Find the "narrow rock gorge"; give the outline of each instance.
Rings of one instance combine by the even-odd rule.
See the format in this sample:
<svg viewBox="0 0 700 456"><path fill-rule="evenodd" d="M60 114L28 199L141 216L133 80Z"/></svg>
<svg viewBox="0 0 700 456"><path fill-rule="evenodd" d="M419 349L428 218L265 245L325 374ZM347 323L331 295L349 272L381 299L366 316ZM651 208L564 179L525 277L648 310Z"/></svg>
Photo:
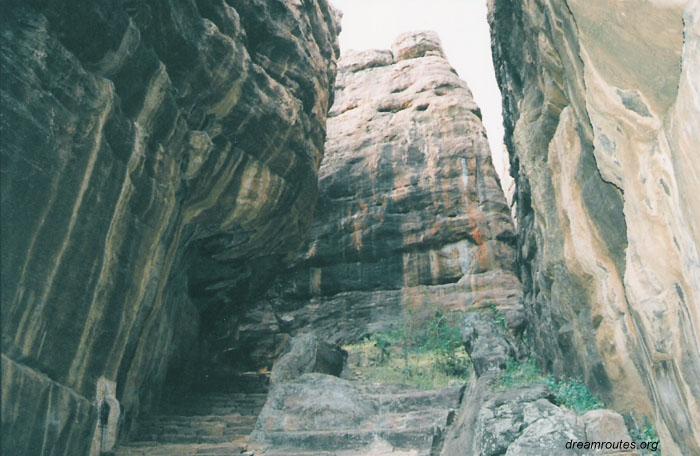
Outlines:
<svg viewBox="0 0 700 456"><path fill-rule="evenodd" d="M515 183L514 208L509 207L495 171L478 105L447 59L436 32L410 32L397 37L390 49L339 53L342 14L326 0L225 0L53 2L12 0L3 4L1 53L2 455L32 455L465 456L562 455L566 441L654 441L658 430L663 455L700 454L700 253L700 162L695 158L700 131L700 0L629 0L612 5L602 0L488 0L492 50L503 101L506 142Z"/></svg>

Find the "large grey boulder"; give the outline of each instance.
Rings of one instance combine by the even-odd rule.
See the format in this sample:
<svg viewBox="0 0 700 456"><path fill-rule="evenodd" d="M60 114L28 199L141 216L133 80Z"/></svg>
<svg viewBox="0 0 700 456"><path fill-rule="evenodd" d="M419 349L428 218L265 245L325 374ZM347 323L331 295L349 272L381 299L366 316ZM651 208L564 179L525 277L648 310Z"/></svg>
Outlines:
<svg viewBox="0 0 700 456"><path fill-rule="evenodd" d="M623 441L632 441L623 417L619 413L607 409L591 410L584 414L581 419L585 426L587 441L608 441L612 442Z"/></svg>
<svg viewBox="0 0 700 456"><path fill-rule="evenodd" d="M276 362L272 369L270 380L273 385L283 382L292 380L304 374L313 372L339 376L342 371L348 354L339 347L320 340L314 333L307 333L296 337L292 339L289 351Z"/></svg>
<svg viewBox="0 0 700 456"><path fill-rule="evenodd" d="M531 456L558 455L563 453L567 442L571 440L584 441L586 436L584 426L577 418L576 414L568 410L558 407L545 399L540 399L534 402L526 404L523 409L522 422L525 427L516 440L509 444L505 456Z"/></svg>
<svg viewBox="0 0 700 456"><path fill-rule="evenodd" d="M351 382L337 377L318 373L308 373L285 382L274 385L269 394L268 399L258 418L255 435L259 441L265 441L265 433L304 431L324 429L348 429L357 427L376 412L375 405L363 397L358 387Z"/></svg>

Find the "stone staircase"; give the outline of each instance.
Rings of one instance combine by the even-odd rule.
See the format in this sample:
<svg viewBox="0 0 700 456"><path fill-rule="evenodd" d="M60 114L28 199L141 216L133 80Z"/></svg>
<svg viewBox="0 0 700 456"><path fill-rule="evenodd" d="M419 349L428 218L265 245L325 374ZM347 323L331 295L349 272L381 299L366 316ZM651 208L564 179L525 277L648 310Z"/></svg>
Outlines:
<svg viewBox="0 0 700 456"><path fill-rule="evenodd" d="M255 437L261 436L262 445L252 450L256 455L275 456L378 456L382 455L403 456L432 456L438 454L447 428L452 422L464 388L456 387L430 391L421 391L393 385L365 384L354 384L360 390L361 400L374 404L376 412L372 415L364 418L357 426L339 426L335 423L316 425L313 430L305 430L265 431L264 434L254 433Z"/></svg>
<svg viewBox="0 0 700 456"><path fill-rule="evenodd" d="M377 412L355 428L337 429L317 429L306 431L266 432L264 444L250 443L249 436L267 397L266 393L235 393L217 392L188 395L179 403L163 408L156 414L143 418L133 441L120 445L115 452L115 456L224 456L237 455L260 456L354 456L358 455L431 456L441 444L445 429L451 422L463 391L456 387L433 391L418 391L399 386L371 384L356 384L364 400L374 403Z"/></svg>
<svg viewBox="0 0 700 456"><path fill-rule="evenodd" d="M133 441L119 446L114 454L119 456L214 456L246 454L247 437L253 429L258 415L265 402L267 394L262 392L254 393L229 393L215 392L189 395L183 401L161 409L158 413L147 417L139 423L138 431Z"/></svg>

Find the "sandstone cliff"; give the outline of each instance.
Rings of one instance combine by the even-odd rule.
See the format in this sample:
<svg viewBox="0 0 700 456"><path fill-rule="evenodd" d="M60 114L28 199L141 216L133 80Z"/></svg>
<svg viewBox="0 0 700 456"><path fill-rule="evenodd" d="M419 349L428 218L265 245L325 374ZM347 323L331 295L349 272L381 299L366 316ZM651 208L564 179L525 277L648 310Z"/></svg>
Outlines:
<svg viewBox="0 0 700 456"><path fill-rule="evenodd" d="M317 174L325 138L325 123L335 71L337 21L327 1L187 1L171 2L3 2L2 25L2 454L84 455L100 446L110 448L119 422L125 431L137 414L157 396L169 366L179 367L208 321L231 312L301 244L317 195ZM110 404L100 412L105 431L96 432L98 402Z"/></svg>
<svg viewBox="0 0 700 456"><path fill-rule="evenodd" d="M533 349L554 372L585 376L589 384L619 409L654 418L668 454L700 454L700 314L699 199L700 169L697 153L700 136L700 3L696 1L617 1L614 7L602 0L536 1L491 0L490 7L494 61L504 99L506 136L513 174L517 182L518 264Z"/></svg>
<svg viewBox="0 0 700 456"><path fill-rule="evenodd" d="M514 328L522 326L520 284L514 273L514 230L508 208L492 164L485 131L471 93L444 57L438 38L434 33L410 33L398 38L391 49L351 53L340 60L333 107L329 114L326 150L320 172L320 196L308 246L296 264L277 279L267 294L239 323L237 329L221 336L236 340L241 358L249 357L252 365L270 362L290 334L311 328L330 341L349 342L390 327L411 313L464 310L495 306L502 310Z"/></svg>

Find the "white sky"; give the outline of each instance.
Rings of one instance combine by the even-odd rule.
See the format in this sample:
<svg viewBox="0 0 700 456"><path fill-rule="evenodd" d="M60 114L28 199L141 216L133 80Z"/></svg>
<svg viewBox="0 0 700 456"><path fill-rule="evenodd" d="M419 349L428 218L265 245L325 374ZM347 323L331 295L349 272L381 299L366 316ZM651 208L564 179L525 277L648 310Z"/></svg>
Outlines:
<svg viewBox="0 0 700 456"><path fill-rule="evenodd" d="M418 30L434 30L439 34L449 61L467 83L481 109L491 148L495 166L501 177L504 187L508 187L509 178L504 182L503 172L507 173L507 161L503 139L501 95L496 82L491 55L489 27L487 21L486 0L330 0L343 14L342 31L340 37L341 54L347 50L380 49L389 49L395 38L403 32Z"/></svg>

